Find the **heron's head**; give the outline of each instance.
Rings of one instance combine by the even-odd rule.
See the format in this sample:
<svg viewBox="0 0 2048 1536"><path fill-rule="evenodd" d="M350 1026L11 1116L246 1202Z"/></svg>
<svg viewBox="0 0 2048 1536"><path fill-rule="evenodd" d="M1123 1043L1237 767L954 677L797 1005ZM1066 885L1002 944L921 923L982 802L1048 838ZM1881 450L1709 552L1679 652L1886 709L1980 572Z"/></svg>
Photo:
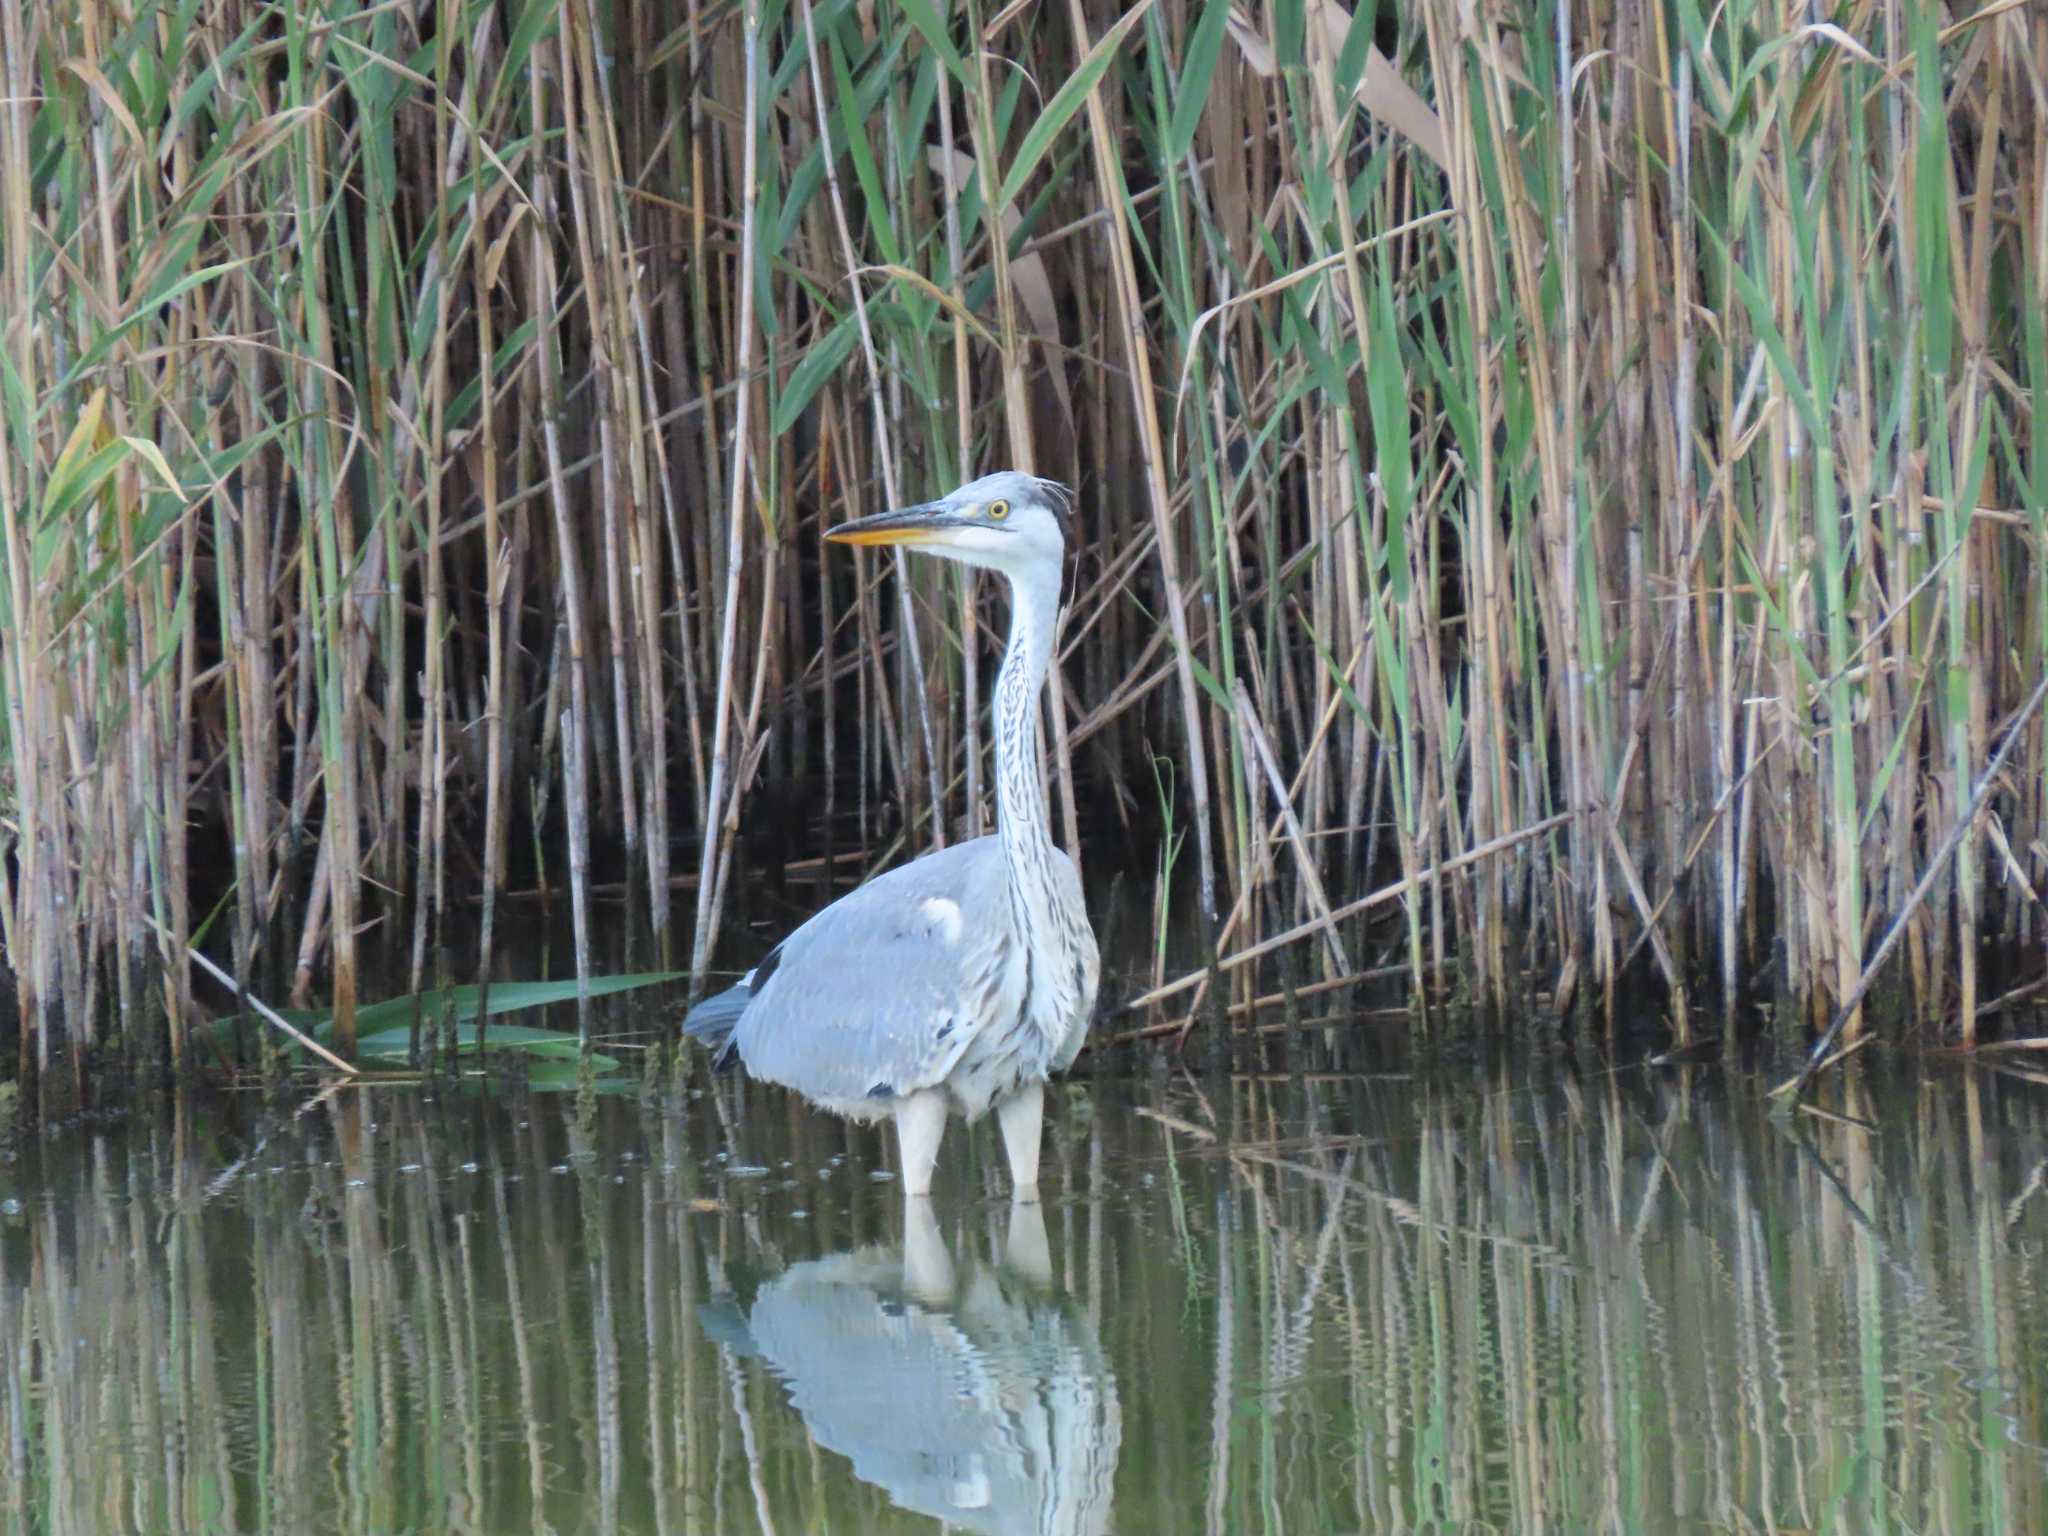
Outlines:
<svg viewBox="0 0 2048 1536"><path fill-rule="evenodd" d="M1070 534L1068 491L1058 484L1015 471L1000 471L967 483L940 500L850 521L826 531L826 538L847 544L903 546L1016 577L1048 571L1057 579Z"/></svg>

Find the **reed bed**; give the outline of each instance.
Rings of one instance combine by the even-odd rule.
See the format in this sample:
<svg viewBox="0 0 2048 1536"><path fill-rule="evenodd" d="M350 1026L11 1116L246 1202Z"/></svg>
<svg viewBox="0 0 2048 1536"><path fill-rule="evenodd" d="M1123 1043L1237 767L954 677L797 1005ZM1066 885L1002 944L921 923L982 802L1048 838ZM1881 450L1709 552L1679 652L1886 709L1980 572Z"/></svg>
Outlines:
<svg viewBox="0 0 2048 1536"><path fill-rule="evenodd" d="M1773 1001L1788 1032L1858 998L1882 933L1900 927L1875 1014L1974 1038L1992 999L1979 961L2029 952L2042 934L2048 448L2033 424L2048 363L2048 20L2036 6L1854 0L1828 17L1760 0L1373 5L905 6L561 0L0 3L0 546L4 546L0 906L26 1072L101 1049L195 1064L190 946L231 954L235 975L332 998L346 1051L367 924L406 934L413 989L447 978L447 916L479 894L485 953L504 892L570 885L581 933L592 883L624 881L673 955L703 975L763 822L820 848L899 855L988 827L979 670L1001 615L953 573L818 557L818 527L1007 463L1076 484L1084 528L1051 716L1058 830L1095 870L1173 851L1216 969L1174 994L1233 1001L1395 965L1421 995L1604 1005L1648 979L1681 1042L1701 1034L1698 999Z"/></svg>

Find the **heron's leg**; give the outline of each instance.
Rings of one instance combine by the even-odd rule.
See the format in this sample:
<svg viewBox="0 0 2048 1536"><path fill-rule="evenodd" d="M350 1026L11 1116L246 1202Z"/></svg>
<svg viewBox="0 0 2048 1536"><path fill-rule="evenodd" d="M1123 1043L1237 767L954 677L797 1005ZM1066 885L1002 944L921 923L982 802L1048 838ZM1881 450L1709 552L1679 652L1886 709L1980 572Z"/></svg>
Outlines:
<svg viewBox="0 0 2048 1536"><path fill-rule="evenodd" d="M1018 1201L1034 1201L1039 1197L1037 1189L1043 1116L1043 1083L1033 1082L1024 1086L997 1107L997 1113L1013 1177L1014 1195Z"/></svg>
<svg viewBox="0 0 2048 1536"><path fill-rule="evenodd" d="M938 1151L948 1113L945 1094L939 1089L922 1089L901 1100L895 1110L905 1194L909 1199L929 1196Z"/></svg>

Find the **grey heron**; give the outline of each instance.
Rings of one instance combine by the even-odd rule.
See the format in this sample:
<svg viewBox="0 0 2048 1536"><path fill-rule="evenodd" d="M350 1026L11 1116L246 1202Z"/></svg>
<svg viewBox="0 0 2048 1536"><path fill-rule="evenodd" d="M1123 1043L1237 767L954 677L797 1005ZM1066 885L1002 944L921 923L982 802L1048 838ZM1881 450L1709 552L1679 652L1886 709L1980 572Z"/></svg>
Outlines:
<svg viewBox="0 0 2048 1536"><path fill-rule="evenodd" d="M899 545L1002 574L1011 588L1011 632L992 700L997 831L924 856L876 878L805 921L734 987L702 1002L685 1018L685 1032L715 1049L721 1065L735 1053L753 1076L793 1088L818 1106L857 1120L894 1118L906 1197L927 1196L947 1118L956 1112L971 1122L995 1108L1018 1198L1036 1199L1045 1079L1071 1064L1083 1040L1098 986L1098 953L1074 863L1052 840L1040 768L1040 694L1051 666L1069 524L1065 491L1052 482L1006 470L981 477L938 501L842 523L825 537L854 545Z"/></svg>

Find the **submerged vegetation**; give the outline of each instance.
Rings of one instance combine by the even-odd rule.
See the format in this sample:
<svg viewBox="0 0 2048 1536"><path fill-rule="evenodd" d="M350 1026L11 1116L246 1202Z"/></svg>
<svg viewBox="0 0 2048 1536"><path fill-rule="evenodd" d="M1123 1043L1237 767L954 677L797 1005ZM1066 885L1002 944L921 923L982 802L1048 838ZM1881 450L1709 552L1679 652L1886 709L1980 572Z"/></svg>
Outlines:
<svg viewBox="0 0 2048 1536"><path fill-rule="evenodd" d="M1056 816L1087 862L1170 848L1221 966L1154 991L1229 1004L1387 970L1484 998L1606 1003L1636 973L1662 987L1679 1041L1703 1034L1697 998L1777 1000L1788 1032L1855 1002L1889 932L1888 1009L1974 1038L1992 999L1978 957L2039 937L2047 854L2048 443L2034 426L2048 364L2048 20L2036 6L1853 0L1824 24L1762 1L1359 4L890 5L543 0L92 0L73 8L0 0L0 695L0 910L27 1071L96 1045L187 1064L197 1024L188 949L333 997L338 1048L353 1050L360 928L380 915L409 935L412 992L446 984L445 915L479 893L483 955L510 882L569 891L583 964L599 867L644 902L669 957L703 971L746 860L740 825L771 815L886 858L987 826L980 636L1000 616L953 574L817 557L818 526L1009 464L1076 484L1084 538L1051 713Z"/></svg>

